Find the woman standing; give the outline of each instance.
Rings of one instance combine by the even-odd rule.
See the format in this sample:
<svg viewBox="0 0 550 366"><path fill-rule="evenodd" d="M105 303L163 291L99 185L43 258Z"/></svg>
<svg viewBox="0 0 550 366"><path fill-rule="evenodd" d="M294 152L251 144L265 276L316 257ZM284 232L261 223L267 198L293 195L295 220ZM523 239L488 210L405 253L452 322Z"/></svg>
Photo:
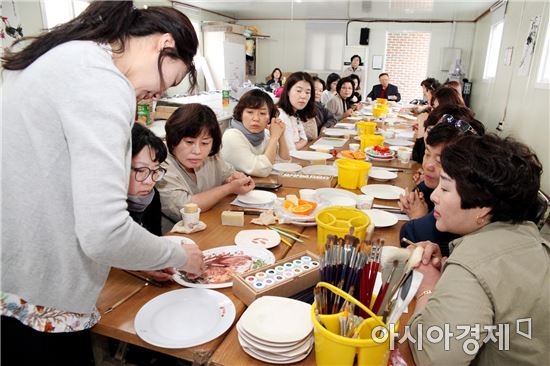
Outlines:
<svg viewBox="0 0 550 366"><path fill-rule="evenodd" d="M289 151L298 150L306 146L308 139L314 140L317 136L317 125L315 121L314 88L313 81L310 75L304 72L297 72L290 75L285 85L280 99L278 103L279 113L279 117L285 124L285 136Z"/></svg>
<svg viewBox="0 0 550 366"><path fill-rule="evenodd" d="M222 160L219 155L222 137L220 128L215 114L208 106L196 103L191 103L179 107L166 122L166 141L169 153L168 157L162 165L167 171L165 177L157 186L161 196L162 212L174 222L181 220L180 211L186 203L196 203L203 212L208 210L229 194L244 194L254 189L255 185L253 179L240 172L236 172L230 164Z"/></svg>
<svg viewBox="0 0 550 366"><path fill-rule="evenodd" d="M2 358L26 364L86 365L90 358L89 330L100 318L95 304L111 266L128 269L151 270L173 267L196 273L201 272L202 254L196 246L178 244L151 234L132 220L126 209L131 160L130 134L136 109L136 100L157 97L169 87L179 84L187 74L195 85L193 59L199 43L190 20L176 9L164 7L134 8L132 2L99 1L93 3L77 18L37 37L20 51L6 51L2 59L3 73L3 169L2 209L10 214L2 214L2 293L0 297L2 318Z"/></svg>
<svg viewBox="0 0 550 366"><path fill-rule="evenodd" d="M222 148L220 154L223 160L233 165L235 169L249 175L261 177L265 177L271 174L272 167L278 157L283 160L289 160L290 158L284 133L286 125L277 117L278 111L271 97L260 89L253 89L242 96L233 112L233 118L222 137Z"/></svg>

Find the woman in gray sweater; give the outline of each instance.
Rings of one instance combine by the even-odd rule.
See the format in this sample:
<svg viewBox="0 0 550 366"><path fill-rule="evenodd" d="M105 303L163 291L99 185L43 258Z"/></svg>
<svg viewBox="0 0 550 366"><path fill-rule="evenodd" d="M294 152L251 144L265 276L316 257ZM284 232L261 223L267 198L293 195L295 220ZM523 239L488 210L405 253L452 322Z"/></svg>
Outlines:
<svg viewBox="0 0 550 366"><path fill-rule="evenodd" d="M202 270L202 253L196 246L182 245L153 235L132 220L128 213L126 202L131 159L131 129L138 100L156 97L169 87L179 84L188 74L192 85L196 84L193 60L199 42L190 20L176 9L165 7L134 8L132 2L99 1L93 3L77 18L37 37L19 52L6 50L2 58L3 73L2 236L2 290L0 300L2 319L2 359L18 360L21 364L83 365L88 363L91 353L88 330L101 318L95 305L111 267L139 270L154 270L175 266L197 274Z"/></svg>

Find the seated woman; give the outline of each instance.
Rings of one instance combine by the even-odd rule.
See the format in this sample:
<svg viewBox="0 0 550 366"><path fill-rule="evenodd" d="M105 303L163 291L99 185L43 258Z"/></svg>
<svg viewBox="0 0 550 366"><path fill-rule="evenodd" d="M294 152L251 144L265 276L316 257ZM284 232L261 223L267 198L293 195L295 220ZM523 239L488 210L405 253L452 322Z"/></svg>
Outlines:
<svg viewBox="0 0 550 366"><path fill-rule="evenodd" d="M362 95L360 85L360 77L354 74L352 74L348 77L353 80L354 84L354 92L351 98L351 102L353 103L357 103L361 102L362 98Z"/></svg>
<svg viewBox="0 0 550 366"><path fill-rule="evenodd" d="M320 101L324 106L335 94L336 96L336 88L337 84L340 79L339 75L335 73L332 73L328 75L326 83L326 90L323 91Z"/></svg>
<svg viewBox="0 0 550 366"><path fill-rule="evenodd" d="M166 123L166 138L169 154L162 166L167 171L163 180L159 182L157 187L159 191L162 205L162 213L175 222L181 219L180 209L187 203L192 202L197 204L203 212L211 208L226 196L232 194L244 194L254 189L255 185L253 180L242 173L235 171L231 165L223 161L218 155L222 138L216 115L208 106L194 103L181 106L170 116Z"/></svg>
<svg viewBox="0 0 550 366"><path fill-rule="evenodd" d="M509 138L502 139L494 135L465 137L445 147L441 156L442 171L440 183L432 195L435 206L435 217L438 230L462 236L450 244L451 254L446 260L432 242L417 243L424 247L424 257L416 270L425 275L416 295L415 313L409 322L410 332L416 343L409 343L416 365L547 365L550 358L548 323L550 316L550 243L544 240L533 222L528 221L536 205L542 170L542 165L536 156L528 147ZM445 341L433 341L436 333L444 334ZM432 333L430 342L427 337L428 331Z"/></svg>
<svg viewBox="0 0 550 366"><path fill-rule="evenodd" d="M317 77L314 77L315 97L315 106L317 129L318 133L319 133L326 128L329 128L335 125L337 121L332 113L325 107L321 101L322 94L324 93L325 85L323 80Z"/></svg>
<svg viewBox="0 0 550 366"><path fill-rule="evenodd" d="M430 196L439 183L441 168L440 160L441 152L446 145L455 141L465 135L483 135L485 131L483 124L471 117L468 109L458 107L442 107L442 111L449 112L442 116L437 124L428 130L426 141L426 151L422 166L423 170L423 180L412 193L407 191L400 199L399 206L411 219L402 226L400 233L400 238L405 237L413 242L429 240L439 244L444 255L448 255L448 243L457 237L453 234L439 232L435 226L435 219L433 213L434 203L430 200Z"/></svg>
<svg viewBox="0 0 550 366"><path fill-rule="evenodd" d="M132 219L150 232L158 236L162 235L161 224L161 205L159 193L155 188L155 183L160 181L164 177L166 170L159 165L167 158L167 150L162 140L147 128L140 124L135 123L132 129L132 152L131 171L128 188L127 209ZM175 272L175 268L167 268L163 270L151 271L142 271L148 276L158 281L166 281L170 280Z"/></svg>
<svg viewBox="0 0 550 366"><path fill-rule="evenodd" d="M337 120L341 120L345 118L350 117L360 104L353 104L350 100L354 92L354 83L351 78L347 77L339 80L336 87L337 93L327 102L326 107L333 114Z"/></svg>
<svg viewBox="0 0 550 366"><path fill-rule="evenodd" d="M317 138L317 125L315 119L315 110L313 93L314 87L312 78L308 73L302 72L297 72L290 75L285 83L284 88L279 101L277 105L279 110L279 117L285 124L285 136L289 151L299 150L306 146L308 140L313 140Z"/></svg>
<svg viewBox="0 0 550 366"><path fill-rule="evenodd" d="M271 79L267 82L268 87L270 87L272 91L274 91L279 88L282 84L282 73L280 69L276 68L272 71L271 75Z"/></svg>
<svg viewBox="0 0 550 366"><path fill-rule="evenodd" d="M413 148L412 159L421 164L425 147L424 142L424 123L433 108L433 94L441 85L437 79L433 78L427 78L420 83L423 91L424 100L428 103L426 105L418 106L412 109L412 112L418 114L417 117L416 128L417 126L416 139L415 144Z"/></svg>
<svg viewBox="0 0 550 366"><path fill-rule="evenodd" d="M242 96L233 111L233 118L223 135L220 155L223 160L233 165L235 169L249 175L261 177L267 177L271 172L273 164L278 156L285 161L290 159L286 140L284 135L285 127L284 122L277 118L278 111L271 97L260 89L253 89Z"/></svg>
<svg viewBox="0 0 550 366"><path fill-rule="evenodd" d="M443 86L436 90L433 94L433 107L436 108L439 106L450 105L456 105L465 106L464 100L459 92L455 89L447 86Z"/></svg>

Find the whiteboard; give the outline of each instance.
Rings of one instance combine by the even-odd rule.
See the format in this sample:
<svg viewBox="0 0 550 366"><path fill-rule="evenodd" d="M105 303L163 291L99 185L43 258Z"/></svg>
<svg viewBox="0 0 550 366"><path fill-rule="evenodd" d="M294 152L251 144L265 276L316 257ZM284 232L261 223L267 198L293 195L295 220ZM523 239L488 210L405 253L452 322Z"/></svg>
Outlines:
<svg viewBox="0 0 550 366"><path fill-rule="evenodd" d="M246 60L245 53L245 44L226 41L224 44L225 72L226 78L232 87L237 85L240 86L244 82L245 76L245 64Z"/></svg>

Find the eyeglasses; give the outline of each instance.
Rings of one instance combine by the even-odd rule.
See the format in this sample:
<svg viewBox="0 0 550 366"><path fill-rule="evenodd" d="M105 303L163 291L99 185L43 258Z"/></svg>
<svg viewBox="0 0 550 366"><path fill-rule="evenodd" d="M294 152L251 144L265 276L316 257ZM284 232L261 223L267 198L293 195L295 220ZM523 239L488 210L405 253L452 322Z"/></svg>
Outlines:
<svg viewBox="0 0 550 366"><path fill-rule="evenodd" d="M448 123L449 124L453 124L458 130L464 134L469 134L478 135L478 134L474 129L468 122L458 119L457 119L453 116L449 114L444 114L440 119L437 124L444 122Z"/></svg>
<svg viewBox="0 0 550 366"><path fill-rule="evenodd" d="M138 182L144 182L150 175L154 182L157 182L161 180L164 176L166 172L167 171L163 168L159 168L155 170L150 169L146 167L134 168L136 167L131 167L132 171L136 172L135 173L135 180Z"/></svg>

